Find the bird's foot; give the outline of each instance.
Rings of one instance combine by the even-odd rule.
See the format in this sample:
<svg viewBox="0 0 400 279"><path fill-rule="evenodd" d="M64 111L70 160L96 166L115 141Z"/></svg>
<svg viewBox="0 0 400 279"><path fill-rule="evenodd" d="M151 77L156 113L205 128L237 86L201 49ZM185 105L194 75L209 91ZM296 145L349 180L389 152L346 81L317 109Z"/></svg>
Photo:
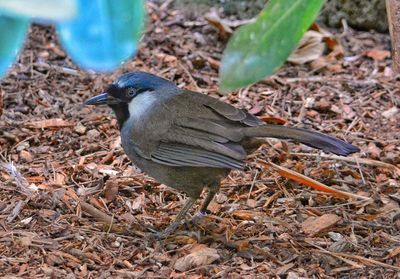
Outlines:
<svg viewBox="0 0 400 279"><path fill-rule="evenodd" d="M180 222L172 222L167 228L160 232L155 232L154 235L158 240L164 239L170 236L177 228L180 224Z"/></svg>
<svg viewBox="0 0 400 279"><path fill-rule="evenodd" d="M198 211L193 217L191 220L192 223L196 224L198 223L202 220L207 216L207 213L202 211Z"/></svg>

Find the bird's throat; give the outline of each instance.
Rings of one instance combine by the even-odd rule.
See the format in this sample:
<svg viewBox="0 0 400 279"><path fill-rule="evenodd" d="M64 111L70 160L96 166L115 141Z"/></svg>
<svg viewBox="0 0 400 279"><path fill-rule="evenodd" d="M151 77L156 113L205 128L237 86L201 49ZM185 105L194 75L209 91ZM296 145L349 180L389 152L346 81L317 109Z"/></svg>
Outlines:
<svg viewBox="0 0 400 279"><path fill-rule="evenodd" d="M128 104L126 103L118 103L120 104L109 105L113 110L116 116L118 123L120 131L121 130L124 124L129 118L130 114L129 113Z"/></svg>

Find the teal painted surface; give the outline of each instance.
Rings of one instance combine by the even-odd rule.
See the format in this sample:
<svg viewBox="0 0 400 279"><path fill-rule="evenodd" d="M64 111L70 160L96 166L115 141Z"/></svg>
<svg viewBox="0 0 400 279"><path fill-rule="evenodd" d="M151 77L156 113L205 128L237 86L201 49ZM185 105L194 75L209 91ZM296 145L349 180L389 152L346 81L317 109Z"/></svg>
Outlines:
<svg viewBox="0 0 400 279"><path fill-rule="evenodd" d="M78 11L77 16L74 20L60 22L57 26L57 31L59 35L62 45L75 62L83 68L98 71L110 71L121 64L135 54L142 31L144 27L145 13L144 1L140 0L80 0L78 3Z"/></svg>
<svg viewBox="0 0 400 279"><path fill-rule="evenodd" d="M4 15L0 15L0 77L4 75L7 71L10 66L15 60L19 51L23 47L24 39L28 30L29 24L29 20L22 18L12 18Z"/></svg>
<svg viewBox="0 0 400 279"><path fill-rule="evenodd" d="M39 18L43 21L50 21L71 19L75 17L76 13L77 0L0 0L0 11L4 14L15 17Z"/></svg>

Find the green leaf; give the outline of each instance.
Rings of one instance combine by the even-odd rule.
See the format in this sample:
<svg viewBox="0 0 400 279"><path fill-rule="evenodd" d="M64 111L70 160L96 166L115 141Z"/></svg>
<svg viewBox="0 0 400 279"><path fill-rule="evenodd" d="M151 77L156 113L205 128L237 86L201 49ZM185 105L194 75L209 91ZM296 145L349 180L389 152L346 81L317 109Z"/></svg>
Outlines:
<svg viewBox="0 0 400 279"><path fill-rule="evenodd" d="M0 73L0 77L5 74L9 67L16 58L17 55L23 44L25 36L27 32L29 25L29 21L26 19L10 18L6 16L0 16Z"/></svg>
<svg viewBox="0 0 400 279"><path fill-rule="evenodd" d="M74 18L76 14L77 10L77 0L0 0L0 12L6 14L13 16L17 16L21 17L38 18L49 20L66 20Z"/></svg>
<svg viewBox="0 0 400 279"><path fill-rule="evenodd" d="M290 54L296 47L302 36L315 19L323 5L324 0L270 0L257 18L255 22L244 26L235 31L226 48L222 61L220 72L220 87L221 91L225 92L249 85L270 75L282 65Z"/></svg>

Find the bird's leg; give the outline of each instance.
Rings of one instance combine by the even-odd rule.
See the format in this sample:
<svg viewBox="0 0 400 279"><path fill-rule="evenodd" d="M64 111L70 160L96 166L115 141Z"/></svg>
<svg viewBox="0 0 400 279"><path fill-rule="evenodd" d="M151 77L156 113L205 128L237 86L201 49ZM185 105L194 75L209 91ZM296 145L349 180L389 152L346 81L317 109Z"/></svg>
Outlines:
<svg viewBox="0 0 400 279"><path fill-rule="evenodd" d="M207 214L207 208L210 203L214 197L217 192L213 189L210 189L208 192L206 197L200 209L191 220L194 223L199 223Z"/></svg>
<svg viewBox="0 0 400 279"><path fill-rule="evenodd" d="M209 187L207 195L203 202L203 203L199 211L194 217L192 220L192 221L196 221L195 222L207 215L207 208L215 196L217 192L218 192L220 187L219 183L217 183L210 186Z"/></svg>
<svg viewBox="0 0 400 279"><path fill-rule="evenodd" d="M200 214L205 215L206 215L207 211L207 208L210 203L213 199L217 192L218 191L214 189L210 189L208 192L206 197L200 209Z"/></svg>
<svg viewBox="0 0 400 279"><path fill-rule="evenodd" d="M188 198L188 199L184 206L180 211L173 222L162 232L159 235L160 238L165 238L169 236L172 232L176 230L176 229L180 224L182 220L185 216L189 209L193 206L196 201L196 199L192 198Z"/></svg>

